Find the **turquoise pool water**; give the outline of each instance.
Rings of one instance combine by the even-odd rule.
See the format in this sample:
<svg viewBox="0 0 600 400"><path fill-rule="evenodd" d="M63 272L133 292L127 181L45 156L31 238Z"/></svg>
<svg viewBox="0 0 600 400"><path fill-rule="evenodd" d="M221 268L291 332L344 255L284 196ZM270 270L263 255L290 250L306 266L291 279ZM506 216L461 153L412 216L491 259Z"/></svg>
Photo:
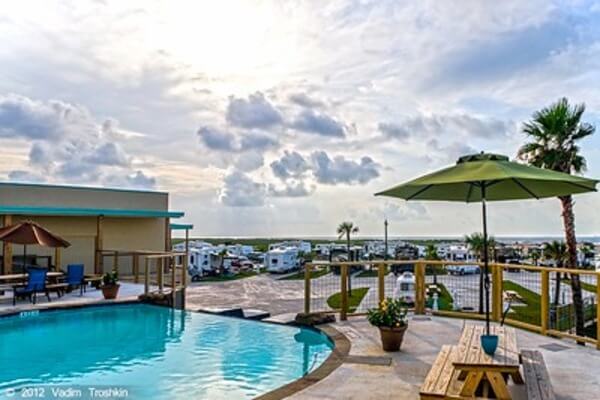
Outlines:
<svg viewBox="0 0 600 400"><path fill-rule="evenodd" d="M160 307L137 304L95 307L0 318L0 398L59 398L60 390L69 390L73 398L91 398L90 387L102 390L93 394L112 394L111 398L147 399L247 399L262 394L299 378L322 363L331 352L332 344L326 336L311 330L197 313L178 311Z"/></svg>

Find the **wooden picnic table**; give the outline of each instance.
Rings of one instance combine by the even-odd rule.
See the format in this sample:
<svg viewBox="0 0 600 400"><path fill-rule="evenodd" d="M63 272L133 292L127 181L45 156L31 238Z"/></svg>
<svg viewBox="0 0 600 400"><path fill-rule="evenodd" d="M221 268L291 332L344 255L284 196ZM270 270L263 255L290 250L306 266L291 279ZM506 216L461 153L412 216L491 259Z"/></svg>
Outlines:
<svg viewBox="0 0 600 400"><path fill-rule="evenodd" d="M7 282L18 281L22 281L27 280L28 276L28 274L24 273L20 273L18 274L14 274L0 275L0 281ZM60 272L48 272L46 277L55 279L60 277L64 275L64 273Z"/></svg>
<svg viewBox="0 0 600 400"><path fill-rule="evenodd" d="M488 393L489 389L493 390L496 399L512 399L505 380L510 376L516 384L524 384L523 378L520 373L520 360L516 337L516 332L513 328L496 326L490 326L490 333L499 336L499 343L496 353L492 356L486 355L481 346L480 338L485 332L485 327L481 325L465 325L458 344L455 358L453 364L455 369L459 371L462 384L460 395L466 397L475 397L478 390L482 390L484 398Z"/></svg>

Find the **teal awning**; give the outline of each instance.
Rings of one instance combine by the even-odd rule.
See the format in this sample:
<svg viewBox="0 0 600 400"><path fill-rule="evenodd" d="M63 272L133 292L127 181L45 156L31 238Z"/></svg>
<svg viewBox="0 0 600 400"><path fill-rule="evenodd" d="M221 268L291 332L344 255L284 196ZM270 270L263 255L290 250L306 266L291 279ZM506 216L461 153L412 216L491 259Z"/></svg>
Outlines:
<svg viewBox="0 0 600 400"><path fill-rule="evenodd" d="M181 223L179 224L175 223L171 223L170 225L170 229L173 230L192 230L193 228L193 224L189 224Z"/></svg>
<svg viewBox="0 0 600 400"><path fill-rule="evenodd" d="M53 216L95 216L118 217L158 218L179 218L184 216L184 212L174 211L151 210L141 209L108 209L86 208L56 207L15 206L0 206L0 215L20 215Z"/></svg>

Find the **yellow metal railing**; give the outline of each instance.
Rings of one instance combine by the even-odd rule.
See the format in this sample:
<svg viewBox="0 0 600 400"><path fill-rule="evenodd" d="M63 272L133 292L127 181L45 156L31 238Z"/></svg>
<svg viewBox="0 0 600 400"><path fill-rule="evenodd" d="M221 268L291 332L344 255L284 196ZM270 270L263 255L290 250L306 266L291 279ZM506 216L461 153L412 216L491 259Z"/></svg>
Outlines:
<svg viewBox="0 0 600 400"><path fill-rule="evenodd" d="M506 309L513 311L504 318L506 324L551 336L573 339L579 342L593 344L600 350L600 325L597 320L600 315L600 273L592 270L535 266L534 265L491 263L488 268L491 282L490 293L490 316L493 321L500 322ZM457 262L420 260L381 260L346 262L318 262L306 264L304 274L304 312L339 312L340 320L347 320L348 314L359 315L364 314L364 306L360 311L356 304L351 304L349 277L353 283L352 290L359 290L368 279L367 291L376 290L376 296L369 297L369 308L375 307L390 293L390 269L405 266L413 266L414 278L414 314L423 314L428 311L435 315L465 318L482 319L483 315L475 310L468 312L461 309L427 309L428 287L434 286L426 280L431 280L432 274L427 275L427 268L434 268L447 275L451 266L476 265L483 269L483 264L479 262ZM582 290L593 304L588 304L586 310L589 322L596 320L595 338L586 336L579 336L571 332L574 326L572 322L559 320L557 304L551 304L552 291L551 276L557 276L553 283L555 289L566 274L579 276L584 286ZM507 295L515 295L515 287L525 297L520 304L505 308ZM479 290L479 284L475 278L462 280L458 277L452 282L469 287L472 295L478 292L471 289L476 286ZM568 303L559 306L567 309L567 319L572 317L572 306ZM334 308L328 304L332 296L341 297ZM531 315L518 312L520 307L527 307ZM515 275L515 269L526 274ZM568 288L568 279L561 284ZM436 279L444 280L440 274ZM339 270L339 278L335 277ZM361 276L369 278L356 278ZM317 300L318 305L313 304Z"/></svg>

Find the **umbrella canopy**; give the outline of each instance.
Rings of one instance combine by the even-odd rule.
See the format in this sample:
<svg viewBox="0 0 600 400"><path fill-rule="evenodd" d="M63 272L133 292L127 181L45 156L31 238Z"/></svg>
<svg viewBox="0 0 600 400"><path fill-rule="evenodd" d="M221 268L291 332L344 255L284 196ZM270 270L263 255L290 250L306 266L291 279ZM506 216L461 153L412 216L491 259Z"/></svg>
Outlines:
<svg viewBox="0 0 600 400"><path fill-rule="evenodd" d="M460 157L455 165L420 177L376 194L401 198L407 200L426 200L476 202L482 202L484 247L483 255L485 280L485 297L486 331L489 336L489 291L487 226L486 201L496 201L554 197L596 191L597 180L580 177L512 162L505 155L483 153Z"/></svg>
<svg viewBox="0 0 600 400"><path fill-rule="evenodd" d="M71 243L56 235L34 222L30 221L26 221L24 222L0 228L0 241L24 245L38 245L55 248L60 247L69 247Z"/></svg>
<svg viewBox="0 0 600 400"><path fill-rule="evenodd" d="M455 165L420 177L376 194L402 198L408 200L432 200L470 202L481 202L484 193L486 201L511 200L554 197L594 191L598 180L590 179L526 165L509 161L508 157L501 155L484 153L461 157Z"/></svg>

